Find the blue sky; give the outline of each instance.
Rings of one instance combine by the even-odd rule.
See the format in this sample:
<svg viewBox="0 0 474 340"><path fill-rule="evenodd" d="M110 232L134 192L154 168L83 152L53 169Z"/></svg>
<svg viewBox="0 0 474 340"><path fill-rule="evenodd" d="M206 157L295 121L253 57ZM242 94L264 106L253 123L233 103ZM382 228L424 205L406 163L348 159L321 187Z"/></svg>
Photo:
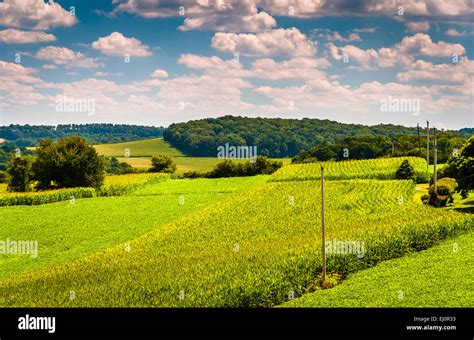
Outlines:
<svg viewBox="0 0 474 340"><path fill-rule="evenodd" d="M309 117L364 124L392 123L412 126L429 120L440 128L454 129L473 126L474 109L472 76L474 72L473 5L471 1L385 1L363 0L356 2L345 0L330 1L256 0L187 0L177 1L155 0L46 1L40 0L0 0L0 124L43 124L108 122L165 126L177 122L229 114L253 116L293 118Z"/></svg>

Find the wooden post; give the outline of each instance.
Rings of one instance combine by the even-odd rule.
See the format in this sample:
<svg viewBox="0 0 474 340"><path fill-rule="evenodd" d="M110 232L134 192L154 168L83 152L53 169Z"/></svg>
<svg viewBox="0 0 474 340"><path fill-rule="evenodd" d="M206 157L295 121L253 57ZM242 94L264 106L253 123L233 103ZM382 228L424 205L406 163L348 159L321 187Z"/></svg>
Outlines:
<svg viewBox="0 0 474 340"><path fill-rule="evenodd" d="M434 192L437 193L437 140L436 129L435 127L433 128L434 132Z"/></svg>
<svg viewBox="0 0 474 340"><path fill-rule="evenodd" d="M427 121L427 157L426 155L427 159L427 172L429 175L429 121Z"/></svg>
<svg viewBox="0 0 474 340"><path fill-rule="evenodd" d="M324 286L324 284L326 280L326 259L325 238L325 207L324 186L324 168L322 164L321 166L321 191L322 203L321 208L322 208L321 212L322 226L322 282Z"/></svg>
<svg viewBox="0 0 474 340"><path fill-rule="evenodd" d="M418 143L418 147L419 155L421 155L421 149L420 134L420 130L419 123L417 123L417 127Z"/></svg>

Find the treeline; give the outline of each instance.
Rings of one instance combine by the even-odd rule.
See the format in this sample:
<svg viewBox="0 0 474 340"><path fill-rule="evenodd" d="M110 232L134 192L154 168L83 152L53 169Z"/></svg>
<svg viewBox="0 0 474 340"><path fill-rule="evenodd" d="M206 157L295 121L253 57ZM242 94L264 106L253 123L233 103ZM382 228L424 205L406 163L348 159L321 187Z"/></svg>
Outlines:
<svg viewBox="0 0 474 340"><path fill-rule="evenodd" d="M186 154L192 156L216 156L218 146L227 144L237 146L243 145L252 146L257 146L257 151L259 155L271 157L292 157L303 151L308 150L324 142L335 144L339 143L346 138L356 136L383 137L394 141L396 152L403 152L402 156L407 155L410 146L406 140L398 136L411 136L417 140L417 128L411 128L398 125L384 124L369 126L354 124L346 124L328 120L310 119L252 118L236 116L222 116L224 117L196 120L183 123L172 124L165 130L163 135L165 140ZM453 135L459 136L469 136L471 129L463 129ZM420 133L424 136L424 130L420 128Z"/></svg>
<svg viewBox="0 0 474 340"><path fill-rule="evenodd" d="M38 126L30 125L18 125L0 126L0 138L5 139L15 147L21 147L36 146L41 139L48 138L54 140L72 135L79 135L87 139L88 143L114 143L162 137L164 128L162 127L154 127L133 125L117 124L65 124L61 125L53 126L42 125Z"/></svg>
<svg viewBox="0 0 474 340"><path fill-rule="evenodd" d="M335 143L324 142L306 151L304 151L292 158L292 163L304 163L318 161L339 160L337 161L350 159L354 160L378 158L383 157L391 157L414 156L426 158L426 153L427 139L425 134L421 135L398 135L390 138L381 136L362 136L345 138ZM447 131L449 132L437 132L437 154L439 163L445 163L449 158L457 153L459 149L467 139L458 133ZM434 142L431 130L430 145L430 163L432 163L434 158Z"/></svg>

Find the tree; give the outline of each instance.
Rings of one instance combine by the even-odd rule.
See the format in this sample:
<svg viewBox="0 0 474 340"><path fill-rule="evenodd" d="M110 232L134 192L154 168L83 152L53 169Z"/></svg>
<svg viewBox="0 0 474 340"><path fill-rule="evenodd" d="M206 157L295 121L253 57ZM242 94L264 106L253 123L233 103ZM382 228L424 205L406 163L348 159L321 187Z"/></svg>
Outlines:
<svg viewBox="0 0 474 340"><path fill-rule="evenodd" d="M409 160L404 160L400 166L397 170L395 174L396 179L414 179L414 170L412 166L408 161Z"/></svg>
<svg viewBox="0 0 474 340"><path fill-rule="evenodd" d="M151 172L174 173L176 171L177 167L176 163L175 163L171 157L164 155L159 154L152 157L152 168L149 169L149 172Z"/></svg>
<svg viewBox="0 0 474 340"><path fill-rule="evenodd" d="M110 174L119 175L125 174L136 173L140 171L138 169L133 167L129 164L125 162L119 162L117 158L115 157L107 157L109 158L104 157L103 160L105 171Z"/></svg>
<svg viewBox="0 0 474 340"><path fill-rule="evenodd" d="M66 187L100 187L104 179L104 165L95 148L87 144L85 138L78 136L70 136L63 139L59 139L55 142L48 138L41 140L37 150L37 157L32 165L34 175L34 179L38 181L37 189L47 189L53 187L61 188Z"/></svg>
<svg viewBox="0 0 474 340"><path fill-rule="evenodd" d="M226 159L216 164L212 170L208 173L207 177L211 178L232 177L239 176L240 171L239 170L239 164L229 159Z"/></svg>
<svg viewBox="0 0 474 340"><path fill-rule="evenodd" d="M258 155L254 162L238 163L229 159L224 160L215 165L211 171L207 173L206 177L212 178L246 176L251 176L263 174L271 174L277 170L282 166L282 162L278 161L274 161L264 156Z"/></svg>
<svg viewBox="0 0 474 340"><path fill-rule="evenodd" d="M30 182L32 178L31 161L30 157L26 156L20 156L12 159L10 167L7 169L8 179L9 177L7 191L23 192L30 190Z"/></svg>
<svg viewBox="0 0 474 340"><path fill-rule="evenodd" d="M321 161L327 161L336 159L337 156L336 147L332 144L325 141L310 150L310 154L318 160Z"/></svg>
<svg viewBox="0 0 474 340"><path fill-rule="evenodd" d="M459 150L453 150L452 154L449 158L446 167L440 170L440 177L451 177L457 180L458 185L457 189L463 198L467 197L469 191L474 189L474 136L471 136L461 147Z"/></svg>

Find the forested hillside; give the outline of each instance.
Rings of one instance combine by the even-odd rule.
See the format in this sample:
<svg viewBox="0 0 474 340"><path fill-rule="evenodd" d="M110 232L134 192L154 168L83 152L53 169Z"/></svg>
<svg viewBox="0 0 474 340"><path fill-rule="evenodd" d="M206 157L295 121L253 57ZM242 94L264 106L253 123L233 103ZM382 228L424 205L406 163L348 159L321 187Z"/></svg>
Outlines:
<svg viewBox="0 0 474 340"><path fill-rule="evenodd" d="M50 126L43 125L39 126L23 125L18 125L0 126L0 138L6 139L9 142L13 143L18 147L24 147L36 145L40 139L47 138L55 139L64 137L70 135L79 135L85 137L89 143L113 143L161 137L164 128L160 127L155 127L119 124L68 124L64 125Z"/></svg>
<svg viewBox="0 0 474 340"><path fill-rule="evenodd" d="M328 120L310 119L251 118L236 116L224 116L222 117L198 120L170 125L164 133L164 139L184 153L194 156L216 156L216 147L228 143L232 145L242 145L257 146L258 154L273 157L292 157L302 151L306 151L323 142L334 144L352 136L375 136L386 137L389 145L387 152L391 151L391 144L392 138L397 150L399 145L408 151L413 147L407 143L412 144L417 137L417 128L410 128L398 125L384 124L368 126L353 124L346 124ZM420 128L420 134L424 137L425 131ZM467 135L470 131L463 131L463 135ZM412 136L405 140L402 136Z"/></svg>

